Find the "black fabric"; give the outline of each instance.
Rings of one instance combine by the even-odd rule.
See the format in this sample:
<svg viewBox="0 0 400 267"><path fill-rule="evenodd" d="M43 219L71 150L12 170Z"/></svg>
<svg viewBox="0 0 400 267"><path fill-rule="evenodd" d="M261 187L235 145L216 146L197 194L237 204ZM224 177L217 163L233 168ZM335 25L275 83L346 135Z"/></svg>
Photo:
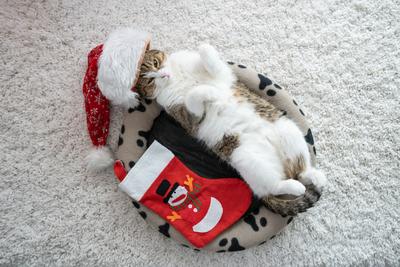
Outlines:
<svg viewBox="0 0 400 267"><path fill-rule="evenodd" d="M148 147L155 140L167 148L189 168L200 176L207 178L230 178L241 177L231 166L219 159L219 158L216 154L209 150L199 141L189 136L183 128L170 116L166 112L162 112L155 120L152 128L149 133L148 140Z"/></svg>
<svg viewBox="0 0 400 267"><path fill-rule="evenodd" d="M213 179L222 178L235 178L242 179L237 171L230 166L230 165L219 159L217 155L208 149L199 141L191 137L173 118L163 111L154 121L153 125L147 136L148 139L147 146L150 146L155 139L161 144L167 148L192 171L205 178ZM254 196L252 203L248 210L244 215L245 216L254 210L258 210L262 202Z"/></svg>
<svg viewBox="0 0 400 267"><path fill-rule="evenodd" d="M170 182L167 180L163 180L159 186L158 187L156 191L157 194L161 196L164 196L168 190L170 186Z"/></svg>

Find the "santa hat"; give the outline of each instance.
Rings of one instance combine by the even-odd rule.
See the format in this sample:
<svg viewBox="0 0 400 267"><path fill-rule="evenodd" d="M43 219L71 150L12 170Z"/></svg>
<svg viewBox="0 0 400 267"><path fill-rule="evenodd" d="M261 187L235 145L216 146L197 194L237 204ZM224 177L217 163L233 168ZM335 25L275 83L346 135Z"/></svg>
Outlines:
<svg viewBox="0 0 400 267"><path fill-rule="evenodd" d="M134 87L138 79L140 66L143 60L144 52L150 47L150 35L145 32L128 28L115 30L108 38L105 43L97 46L88 55L88 67L84 79L83 86L83 90L87 120L88 131L94 147L86 158L89 170L100 170L106 168L114 163L113 154L110 149L106 146L109 131L110 117L110 103L123 106L127 108L133 108L138 105L137 93L134 92Z"/></svg>

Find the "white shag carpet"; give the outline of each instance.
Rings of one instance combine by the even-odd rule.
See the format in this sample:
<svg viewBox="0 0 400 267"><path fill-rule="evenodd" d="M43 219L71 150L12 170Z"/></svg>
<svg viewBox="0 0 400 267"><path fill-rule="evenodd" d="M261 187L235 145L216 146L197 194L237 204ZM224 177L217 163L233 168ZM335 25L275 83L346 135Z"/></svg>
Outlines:
<svg viewBox="0 0 400 267"><path fill-rule="evenodd" d="M400 92L400 2L387 0L247 1L186 0L166 1L140 1L118 0L86 1L70 0L48 1L0 0L0 89L0 152L0 266L147 266L346 266L351 265L400 266L400 199L399 194ZM194 48L201 42L210 42L220 50L225 58L263 71L289 90L303 107L312 123L316 139L319 166L326 171L330 183L317 207L298 217L276 238L259 247L232 254L216 254L193 251L180 246L151 229L136 212L128 198L118 190L116 181L111 170L98 175L85 173L83 160L90 146L86 126L81 87L88 51L104 40L108 33L117 27L133 25L153 33L153 46L170 52L177 49ZM114 148L122 112L114 109L111 142Z"/></svg>

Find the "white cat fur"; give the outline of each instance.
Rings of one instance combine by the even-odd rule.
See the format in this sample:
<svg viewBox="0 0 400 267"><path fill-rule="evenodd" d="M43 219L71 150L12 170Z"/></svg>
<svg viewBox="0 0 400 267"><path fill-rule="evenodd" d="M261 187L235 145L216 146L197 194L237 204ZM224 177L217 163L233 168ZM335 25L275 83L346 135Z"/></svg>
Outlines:
<svg viewBox="0 0 400 267"><path fill-rule="evenodd" d="M312 183L321 189L325 185L326 179L323 173L311 166L310 157L306 143L300 130L294 122L284 116L273 122L269 122L257 115L253 104L246 102L239 103L237 98L233 96L233 88L236 78L227 64L221 60L216 50L211 45L200 45L198 52L190 51L180 51L170 55L159 72L147 74L156 78L155 98L160 105L166 108L176 105L184 104L189 111L200 118L206 111L206 116L200 125L196 137L204 142L208 147L212 147L222 140L224 135L231 134L239 136L239 145L231 154L230 163L242 176L256 195L260 197L285 194L300 195L305 192L305 184ZM300 155L304 157L306 165L306 170L300 174L300 182L289 177L284 177L283 163L285 159L294 159Z"/></svg>

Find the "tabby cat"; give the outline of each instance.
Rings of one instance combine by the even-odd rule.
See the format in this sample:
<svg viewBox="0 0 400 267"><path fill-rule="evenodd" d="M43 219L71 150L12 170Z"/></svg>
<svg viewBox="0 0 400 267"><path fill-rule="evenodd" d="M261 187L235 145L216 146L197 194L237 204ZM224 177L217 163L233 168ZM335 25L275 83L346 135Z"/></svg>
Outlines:
<svg viewBox="0 0 400 267"><path fill-rule="evenodd" d="M241 83L237 82L229 66L220 59L216 50L211 45L201 45L198 51L179 51L168 56L160 50L150 50L146 52L140 72L140 78L137 85L137 91L143 97L155 99L190 135L204 142L206 146L237 170L256 195L264 200L265 205L275 212L284 215L294 215L305 210L313 205L318 199L326 180L323 173L311 166L310 157L303 135L295 123L284 116L281 111L268 102L249 90ZM291 194L292 198L282 198Z"/></svg>

